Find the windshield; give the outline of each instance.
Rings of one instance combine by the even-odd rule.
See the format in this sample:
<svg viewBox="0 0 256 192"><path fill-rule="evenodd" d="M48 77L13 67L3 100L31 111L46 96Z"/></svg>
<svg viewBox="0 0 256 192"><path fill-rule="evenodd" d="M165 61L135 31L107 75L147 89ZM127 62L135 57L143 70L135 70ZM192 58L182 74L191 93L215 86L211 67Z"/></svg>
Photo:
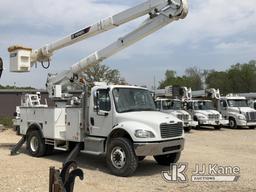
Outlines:
<svg viewBox="0 0 256 192"><path fill-rule="evenodd" d="M214 108L213 103L210 101L198 101L194 102L194 109L197 110L213 110Z"/></svg>
<svg viewBox="0 0 256 192"><path fill-rule="evenodd" d="M233 100L228 100L228 105L231 107L248 107L248 104L246 100L242 99L231 99Z"/></svg>
<svg viewBox="0 0 256 192"><path fill-rule="evenodd" d="M181 107L181 102L179 101L165 100L162 101L163 109L164 110L181 110L182 106Z"/></svg>
<svg viewBox="0 0 256 192"><path fill-rule="evenodd" d="M155 104L151 95L149 91L148 90L131 88L116 88L114 89L113 90L113 97L114 95L115 104L117 112L121 113L135 111L156 111L156 109Z"/></svg>

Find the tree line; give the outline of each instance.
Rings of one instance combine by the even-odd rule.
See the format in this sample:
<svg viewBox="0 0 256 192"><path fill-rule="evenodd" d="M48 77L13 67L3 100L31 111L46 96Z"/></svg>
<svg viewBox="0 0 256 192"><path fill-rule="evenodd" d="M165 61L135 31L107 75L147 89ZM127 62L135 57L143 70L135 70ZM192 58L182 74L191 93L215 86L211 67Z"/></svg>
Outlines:
<svg viewBox="0 0 256 192"><path fill-rule="evenodd" d="M225 71L205 70L200 69L196 67L189 68L185 70L185 74L181 76L177 75L176 71L172 70L167 70L165 73L165 79L159 82L159 88L162 89L170 85L174 85L190 87L194 90L201 90L205 88L211 88L220 89L222 94L235 93L256 92L256 59L249 62L242 64L238 63L232 66ZM127 84L125 79L121 77L120 72L116 69L112 69L107 66L103 64L97 64L89 69L83 73L83 77L84 77L89 87L92 87L95 81L103 81L108 83L119 84ZM14 89L18 87L12 86L1 86L0 84L0 89ZM29 87L19 87L19 89L33 89L35 88Z"/></svg>
<svg viewBox="0 0 256 192"><path fill-rule="evenodd" d="M167 70L165 74L165 79L159 82L159 88L163 89L167 86L172 85L176 85L190 87L194 90L201 90L204 88L211 88L220 89L222 94L235 93L239 93L256 92L256 60L252 60L247 63L240 64L240 63L233 65L225 71L207 70L202 70L196 67L188 68L183 76L177 76L176 72L172 70Z"/></svg>

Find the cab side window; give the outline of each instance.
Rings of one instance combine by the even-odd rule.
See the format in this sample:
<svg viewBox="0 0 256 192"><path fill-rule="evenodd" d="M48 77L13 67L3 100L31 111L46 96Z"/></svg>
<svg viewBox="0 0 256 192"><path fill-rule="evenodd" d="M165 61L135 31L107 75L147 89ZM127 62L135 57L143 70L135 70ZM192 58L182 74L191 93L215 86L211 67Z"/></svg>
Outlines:
<svg viewBox="0 0 256 192"><path fill-rule="evenodd" d="M226 108L227 106L227 104L225 100L221 100L220 103L221 108Z"/></svg>
<svg viewBox="0 0 256 192"><path fill-rule="evenodd" d="M109 90L107 89L100 89L102 90L98 90L98 98L97 96L98 102L99 110L106 111L110 111L111 109L111 103L109 94Z"/></svg>

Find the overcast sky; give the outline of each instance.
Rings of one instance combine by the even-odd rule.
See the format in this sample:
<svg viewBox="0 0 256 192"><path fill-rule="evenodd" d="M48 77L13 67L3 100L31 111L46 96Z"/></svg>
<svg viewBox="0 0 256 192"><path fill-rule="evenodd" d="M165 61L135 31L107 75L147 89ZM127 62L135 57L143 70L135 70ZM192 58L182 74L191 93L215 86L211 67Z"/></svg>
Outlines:
<svg viewBox="0 0 256 192"><path fill-rule="evenodd" d="M103 62L110 67L120 70L122 76L131 84L152 86L155 75L157 81L163 80L166 69L176 70L179 75L183 74L185 69L189 67L196 66L203 69L225 70L237 62L243 63L256 58L256 0L189 0L190 8L188 17L184 20L173 23L134 45ZM85 41L59 51L54 56L50 69L45 70L38 66L38 68L29 73L19 74L9 72L9 57L7 49L10 45L17 44L21 44L34 48L38 48L48 43L63 37L96 22L101 19L116 13L144 1L145 0L130 0L125 1L117 0L46 0L42 1L36 0L0 0L0 56L3 58L6 70L3 73L0 83L4 85L17 83L15 84L19 86L31 86L39 88L44 88L45 83L48 72L59 72L68 68L74 63L85 57L92 52L102 48L118 38L124 35L137 26L140 22L133 22Z"/></svg>

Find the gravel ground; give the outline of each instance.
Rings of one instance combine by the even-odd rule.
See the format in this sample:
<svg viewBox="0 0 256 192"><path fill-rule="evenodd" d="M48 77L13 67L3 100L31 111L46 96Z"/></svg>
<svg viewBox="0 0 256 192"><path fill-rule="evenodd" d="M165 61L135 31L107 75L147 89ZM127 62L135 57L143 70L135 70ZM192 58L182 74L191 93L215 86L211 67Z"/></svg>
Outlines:
<svg viewBox="0 0 256 192"><path fill-rule="evenodd" d="M152 157L149 157L140 163L138 169L132 177L125 178L117 177L110 175L106 166L104 159L92 156L81 154L77 160L79 165L83 170L85 174L85 181L76 180L75 191L105 192L130 191L153 191L158 192L165 191L169 191L181 192L186 191L190 192L195 191L235 191L239 192L243 191L248 192L252 191L256 192L256 130L242 129L237 130L225 129L218 131L211 129L203 129L199 130L192 130L192 132L186 135L186 140L185 149L182 154L180 162L186 162L190 165L187 171L189 179L196 163L207 164L211 163L220 165L240 166L240 178L238 182L226 183L215 183L205 182L201 183L188 181L187 183L168 183L163 180L161 176L161 172L170 168L162 166L156 164ZM61 167L61 164L67 155L67 153L60 153L42 158L34 158L28 155L24 147L21 150L21 154L14 156L9 156L10 148L18 141L20 137L15 135L14 131L9 130L0 132L0 192L44 192L48 191L48 171L50 166Z"/></svg>

